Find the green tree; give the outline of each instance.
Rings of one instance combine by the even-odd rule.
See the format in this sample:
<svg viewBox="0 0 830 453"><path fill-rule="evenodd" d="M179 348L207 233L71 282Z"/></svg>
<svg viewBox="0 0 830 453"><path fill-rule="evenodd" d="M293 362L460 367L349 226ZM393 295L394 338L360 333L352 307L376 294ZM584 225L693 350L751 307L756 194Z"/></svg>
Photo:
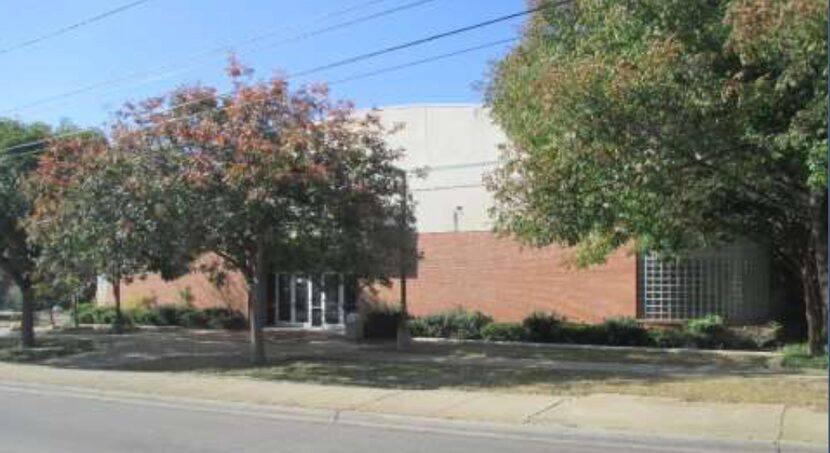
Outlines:
<svg viewBox="0 0 830 453"><path fill-rule="evenodd" d="M34 313L33 276L35 252L27 241L27 235L21 223L22 219L29 213L30 205L23 191L23 182L30 171L35 168L37 159L36 152L43 147L40 141L49 134L49 128L42 124L26 124L10 120L0 120L0 271L9 277L20 290L23 298L22 303L21 339L23 346L33 346L35 341L34 330Z"/></svg>
<svg viewBox="0 0 830 453"><path fill-rule="evenodd" d="M495 66L487 97L497 121L514 145L505 152L505 164L493 175L490 184L495 193L497 226L531 244L542 245L557 242L578 246L582 263L598 262L614 249L632 241L640 248L674 254L695 247L745 236L768 245L802 282L811 353L818 354L827 331L827 3L820 0L622 0L576 0L565 6L545 8L533 16L516 48Z"/></svg>
<svg viewBox="0 0 830 453"><path fill-rule="evenodd" d="M124 327L121 306L121 284L134 277L148 272L160 272L164 278L172 278L186 271L190 259L186 215L191 202L184 197L188 192L181 190L180 168L175 166L176 158L160 149L148 154L148 144L142 141L145 136L123 128L115 128L112 145L103 137L94 135L55 140L39 160L39 164L28 183L35 206L27 221L32 242L39 248L38 268L44 274L60 280L74 280L73 276L104 275L113 285L116 313L115 331L120 333Z"/></svg>

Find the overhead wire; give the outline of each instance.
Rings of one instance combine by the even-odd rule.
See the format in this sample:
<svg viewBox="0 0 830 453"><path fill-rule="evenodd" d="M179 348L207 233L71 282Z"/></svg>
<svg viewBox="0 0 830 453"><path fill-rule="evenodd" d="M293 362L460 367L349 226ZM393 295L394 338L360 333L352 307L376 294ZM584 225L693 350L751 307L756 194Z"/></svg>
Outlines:
<svg viewBox="0 0 830 453"><path fill-rule="evenodd" d="M77 29L102 20L109 17L136 7L149 2L153 0L137 0L121 6L95 15L75 23L18 43L4 48L0 48L0 55L7 54L20 49L32 46L39 43L65 34Z"/></svg>
<svg viewBox="0 0 830 453"><path fill-rule="evenodd" d="M176 69L183 63L181 59L175 62L82 86L74 89L41 98L22 105L6 109L0 110L0 114L9 114L23 111L112 86L131 83L127 86L140 86L144 84L174 77L191 71L202 66L202 64L194 64ZM438 0L417 0L366 15L361 16L311 31L302 32L254 50L240 53L246 55L259 51L301 41L411 9ZM252 37L197 52L184 57L183 61L187 62L196 61L204 57L231 52L234 49L263 41L281 33L273 30ZM310 24L351 13L390 0L369 0L355 5L322 15L308 22Z"/></svg>
<svg viewBox="0 0 830 453"><path fill-rule="evenodd" d="M545 3L539 6L474 24L425 37L415 40L359 55L288 75L286 79L309 75L336 67L343 66L416 46L455 35L527 15L548 7L567 3L571 0L565 0L555 3ZM43 143L58 138L63 138L80 135L89 131L84 130L65 134L61 134L41 140L17 145L0 150L0 152L6 152ZM203 101L210 98L202 97L164 109L159 113L168 113ZM423 64L437 58L449 58L449 55L440 55L435 57L424 59ZM186 116L170 118L164 122L178 121L190 117ZM466 51L478 50L481 46L474 47L451 53L459 54ZM229 96L232 92L219 93L218 97ZM484 46L505 42L509 40L501 40L493 43L485 44ZM11 157L21 156L26 153L18 153ZM366 76L374 75L379 71L374 71ZM393 70L402 65L386 69ZM40 151L36 150L29 153L35 153ZM356 80L353 76L350 80Z"/></svg>

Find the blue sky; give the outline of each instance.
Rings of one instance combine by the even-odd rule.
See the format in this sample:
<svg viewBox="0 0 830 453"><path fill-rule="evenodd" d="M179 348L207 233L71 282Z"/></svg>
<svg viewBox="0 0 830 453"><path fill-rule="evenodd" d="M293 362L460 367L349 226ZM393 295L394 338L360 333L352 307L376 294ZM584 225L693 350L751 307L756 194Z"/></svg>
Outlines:
<svg viewBox="0 0 830 453"><path fill-rule="evenodd" d="M364 0L154 0L63 35L0 56L0 116L56 123L64 117L84 126L102 125L123 102L160 94L183 83L199 82L227 89L223 69L228 54L219 52L194 58L196 54L271 32L273 37L251 44L234 46L242 61L256 71L254 76L267 77L274 71L297 72L330 62L519 11L525 7L525 0L436 0L387 16L291 44L272 45L285 38L409 3L415 0L378 0L360 10L333 17L320 19L327 14L369 1ZM475 84L485 79L489 64L509 49L508 43L442 61L332 86L334 97L352 99L361 107L422 102L479 102L482 96ZM54 0L32 1L0 0L0 50L122 5L130 0ZM518 35L523 17L410 49L320 73L292 82L329 81ZM146 76L31 108L11 111L31 102L91 84L146 71L162 77ZM169 64L167 71L153 71Z"/></svg>

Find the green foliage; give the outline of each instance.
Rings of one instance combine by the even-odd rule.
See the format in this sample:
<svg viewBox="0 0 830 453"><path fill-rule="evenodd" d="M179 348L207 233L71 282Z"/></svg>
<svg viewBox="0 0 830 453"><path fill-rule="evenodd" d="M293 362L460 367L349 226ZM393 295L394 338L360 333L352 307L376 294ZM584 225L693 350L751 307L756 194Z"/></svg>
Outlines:
<svg viewBox="0 0 830 453"><path fill-rule="evenodd" d="M826 350L821 354L816 356L812 356L808 353L808 349L805 343L787 345L781 348L779 352L783 355L782 362L782 366L789 368L797 368L828 369L828 355Z"/></svg>
<svg viewBox="0 0 830 453"><path fill-rule="evenodd" d="M207 308L203 311L207 319L207 327L213 329L238 330L244 330L248 325L246 318L240 312L227 308Z"/></svg>
<svg viewBox="0 0 830 453"><path fill-rule="evenodd" d="M646 329L638 323L636 319L628 317L613 317L605 320L598 327L601 333L604 337L604 344L616 346L646 346L650 345L650 338Z"/></svg>
<svg viewBox="0 0 830 453"><path fill-rule="evenodd" d="M100 306L90 303L83 303L78 305L78 322L82 324L110 325L114 325L116 321L116 311L114 307L110 306ZM123 322L126 327L132 324L132 320L129 314L124 313L122 317Z"/></svg>
<svg viewBox="0 0 830 453"><path fill-rule="evenodd" d="M368 339L391 339L396 338L398 326L402 318L399 306L381 303L374 303L364 306L363 317L363 321L364 337ZM413 322L410 322L410 329L413 329Z"/></svg>
<svg viewBox="0 0 830 453"><path fill-rule="evenodd" d="M826 275L827 188L828 4L818 0L609 1L603 0L575 0L566 6L553 6L535 14L524 31L523 41L495 66L486 97L496 119L512 143L487 185L494 191L496 227L531 245L564 244L577 246L579 264L602 262L610 252L626 244L670 254L744 237L766 244L808 285L818 285L820 275ZM805 303L818 325L810 328L813 346L826 329L826 303L813 291L805 291Z"/></svg>
<svg viewBox="0 0 830 453"><path fill-rule="evenodd" d="M765 350L776 348L782 343L783 337L783 325L775 321L771 321L765 325L734 327L729 329L735 337L740 338L742 342L750 344L754 348Z"/></svg>
<svg viewBox="0 0 830 453"><path fill-rule="evenodd" d="M237 311L227 308L208 308L203 310L187 306L170 304L163 304L155 307L140 307L125 311L125 318L127 322L137 325L160 326L179 326L187 328L202 328L236 330L247 328L247 319ZM93 304L86 303L79 305L78 315L80 324L113 324L116 316L115 310L112 306L100 307Z"/></svg>
<svg viewBox="0 0 830 453"><path fill-rule="evenodd" d="M685 330L692 335L712 335L717 334L725 330L725 324L723 318L718 315L710 315L705 317L691 320L686 323Z"/></svg>
<svg viewBox="0 0 830 453"><path fill-rule="evenodd" d="M749 341L735 335L727 327L724 321L720 316L714 315L704 317L688 321L684 327L685 332L697 347L709 349L722 349L732 347L738 348ZM746 347L751 347L747 343Z"/></svg>
<svg viewBox="0 0 830 453"><path fill-rule="evenodd" d="M162 322L162 319L157 309L151 308L136 308L129 311L130 316L136 325L153 325L157 326L164 325L169 325Z"/></svg>
<svg viewBox="0 0 830 453"><path fill-rule="evenodd" d="M551 313L536 311L527 316L522 323L524 329L528 340L535 342L559 342L564 340L564 334L562 329L565 322L565 319L555 313Z"/></svg>
<svg viewBox="0 0 830 453"><path fill-rule="evenodd" d="M628 317L611 317L598 324L571 322L554 313L537 311L530 314L521 323L495 322L485 314L457 309L436 314L413 318L409 324L412 335L418 337L473 339L482 339L486 341L526 341L540 343L560 343L594 345L675 348L724 349L754 350L769 349L778 344L781 326L774 322L764 326L728 327L719 316L710 316L689 321L682 328L644 327L636 319ZM372 314L373 324L380 325L387 322L388 338L393 338L398 314L390 315L383 309Z"/></svg>
<svg viewBox="0 0 830 453"><path fill-rule="evenodd" d="M178 325L188 328L207 328L209 321L208 315L204 311L190 307L182 307L178 313L177 316Z"/></svg>
<svg viewBox="0 0 830 453"><path fill-rule="evenodd" d="M174 304L162 304L155 308L153 311L157 313L159 325L166 325L170 326L179 324L179 320L178 315L179 315L180 307Z"/></svg>
<svg viewBox="0 0 830 453"><path fill-rule="evenodd" d="M648 329L648 334L650 338L650 343L657 347L666 348L692 348L696 346L692 338L682 329L668 328L662 328L657 327Z"/></svg>
<svg viewBox="0 0 830 453"><path fill-rule="evenodd" d="M491 322L483 327L481 330L481 338L487 341L509 341L514 342L523 341L525 338L525 330L521 323L503 322Z"/></svg>
<svg viewBox="0 0 830 453"><path fill-rule="evenodd" d="M440 338L471 339L478 339L482 338L482 328L492 322L492 318L478 311L468 311L460 308L413 319L409 324L413 336L418 336Z"/></svg>

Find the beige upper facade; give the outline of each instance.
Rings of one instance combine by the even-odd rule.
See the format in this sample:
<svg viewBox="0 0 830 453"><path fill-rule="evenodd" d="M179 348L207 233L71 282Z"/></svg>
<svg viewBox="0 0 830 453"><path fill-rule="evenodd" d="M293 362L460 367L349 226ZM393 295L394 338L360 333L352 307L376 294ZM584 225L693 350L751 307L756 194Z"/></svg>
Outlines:
<svg viewBox="0 0 830 453"><path fill-rule="evenodd" d="M383 124L391 131L388 140L391 146L404 148L405 156L399 165L408 170L427 168L427 175L423 179L410 175L409 186L416 203L416 215L418 231L424 233L462 231L486 231L491 229L492 223L487 211L492 205L492 197L484 186L483 180L486 174L494 169L500 154L500 145L506 143L506 139L500 128L493 123L487 108L477 104L416 104L410 105L382 107L377 110Z"/></svg>

